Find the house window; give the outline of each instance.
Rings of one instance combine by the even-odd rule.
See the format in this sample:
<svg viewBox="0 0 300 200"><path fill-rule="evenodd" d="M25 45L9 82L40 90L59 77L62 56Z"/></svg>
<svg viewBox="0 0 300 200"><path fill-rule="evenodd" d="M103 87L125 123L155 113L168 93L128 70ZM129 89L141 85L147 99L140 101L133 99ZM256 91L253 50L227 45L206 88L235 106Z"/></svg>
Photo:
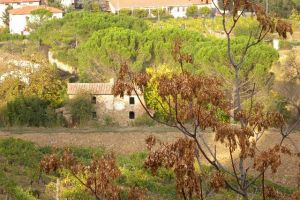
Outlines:
<svg viewBox="0 0 300 200"><path fill-rule="evenodd" d="M177 7L177 12L180 12L180 7Z"/></svg>
<svg viewBox="0 0 300 200"><path fill-rule="evenodd" d="M92 104L96 104L96 97L94 95L92 98Z"/></svg>
<svg viewBox="0 0 300 200"><path fill-rule="evenodd" d="M130 113L129 111L129 119L135 119L135 112L131 111Z"/></svg>
<svg viewBox="0 0 300 200"><path fill-rule="evenodd" d="M92 117L93 119L97 119L97 113L96 112L92 112Z"/></svg>
<svg viewBox="0 0 300 200"><path fill-rule="evenodd" d="M132 105L136 104L135 103L135 98L134 97L130 97L129 99L129 103Z"/></svg>

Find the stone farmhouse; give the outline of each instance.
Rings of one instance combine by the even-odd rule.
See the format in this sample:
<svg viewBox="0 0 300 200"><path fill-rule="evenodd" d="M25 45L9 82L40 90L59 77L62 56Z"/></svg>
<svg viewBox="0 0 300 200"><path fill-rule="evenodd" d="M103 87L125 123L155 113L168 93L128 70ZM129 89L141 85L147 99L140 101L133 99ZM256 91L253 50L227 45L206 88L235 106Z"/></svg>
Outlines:
<svg viewBox="0 0 300 200"><path fill-rule="evenodd" d="M112 90L114 83L112 79L109 83L69 83L67 89L67 94L70 99L74 98L78 94L85 92L91 94L91 102L95 107L95 112L91 114L94 118L100 120L98 121L103 121L104 117L110 116L116 122L121 125L129 125L131 121L144 114L145 112L137 96L133 94L130 96L125 94L124 97L116 97L112 94ZM144 103L143 94L139 96Z"/></svg>
<svg viewBox="0 0 300 200"><path fill-rule="evenodd" d="M63 11L57 8L51 7L44 5L38 5L36 6L28 6L20 8L9 10L9 27L10 33L15 34L29 35L30 31L27 26L27 22L30 21L34 21L35 17L31 14L32 11L40 9L45 9L51 12L52 14L52 18L62 18L63 16Z"/></svg>
<svg viewBox="0 0 300 200"><path fill-rule="evenodd" d="M212 0L109 0L107 1L108 5L108 10L112 12L113 13L117 13L122 9L128 9L132 10L137 9L145 9L149 11L149 15L151 14L151 10L156 9L163 9L165 10L175 18L187 17L186 16L186 12L188 7L195 5L199 8L202 7L206 7L213 8L214 6L212 2Z"/></svg>

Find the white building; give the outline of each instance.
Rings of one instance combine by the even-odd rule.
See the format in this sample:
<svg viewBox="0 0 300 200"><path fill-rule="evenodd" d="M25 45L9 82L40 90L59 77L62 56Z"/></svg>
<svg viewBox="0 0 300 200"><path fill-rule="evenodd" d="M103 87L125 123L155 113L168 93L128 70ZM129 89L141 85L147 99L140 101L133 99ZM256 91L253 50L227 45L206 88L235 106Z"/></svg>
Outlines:
<svg viewBox="0 0 300 200"><path fill-rule="evenodd" d="M35 19L31 12L38 9L46 9L50 11L53 15L52 14L52 18L62 18L63 16L63 11L59 9L53 7L49 7L44 5L39 5L41 6L31 6L15 9L9 10L9 19L10 17L9 27L10 33L15 34L17 34L28 35L30 31L27 26L27 21L34 21Z"/></svg>
<svg viewBox="0 0 300 200"><path fill-rule="evenodd" d="M61 4L64 8L68 8L72 6L74 6L75 2L75 0L61 0Z"/></svg>
<svg viewBox="0 0 300 200"><path fill-rule="evenodd" d="M10 6L14 9L20 8L28 6L36 6L40 5L40 0L0 0L0 16L3 16L7 7ZM0 26L4 26L5 25L1 19L0 20Z"/></svg>
<svg viewBox="0 0 300 200"><path fill-rule="evenodd" d="M186 17L186 12L188 7L195 5L199 8L202 7L207 7L212 8L214 7L211 1L212 0L108 0L109 8L109 10L113 13L118 13L119 10L124 9L128 9L132 10L137 9L145 9L149 10L149 14L150 13L152 9L164 9L175 18Z"/></svg>

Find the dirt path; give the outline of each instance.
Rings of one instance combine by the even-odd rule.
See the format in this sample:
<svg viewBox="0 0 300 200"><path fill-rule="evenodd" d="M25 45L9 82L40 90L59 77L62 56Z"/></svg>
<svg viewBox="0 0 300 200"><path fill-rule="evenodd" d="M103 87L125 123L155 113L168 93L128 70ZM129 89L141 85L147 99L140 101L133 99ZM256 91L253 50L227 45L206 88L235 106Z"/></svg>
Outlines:
<svg viewBox="0 0 300 200"><path fill-rule="evenodd" d="M59 147L70 146L93 147L104 147L119 154L128 154L147 150L145 149L145 140L147 136L151 135L151 134L164 141L173 141L183 135L178 132L174 131L143 130L144 129L127 130L125 129L112 132L106 131L81 131L71 130L65 131L59 130L59 132L54 130L48 131L43 130L39 133L38 129L31 131L25 131L21 134L17 132L13 131L12 132L0 130L0 138L6 138L11 137L18 138L34 142L41 146L52 146ZM272 175L269 171L267 174L267 178L272 179L274 182L287 185L294 187L297 185L298 180L297 175L299 172L298 166L300 159L295 157L284 157L282 160L282 164L276 175ZM269 148L280 141L280 137L276 130L272 130L264 135L260 141L259 146L261 150ZM225 146L217 143L217 158L226 166L230 165L229 155ZM285 145L289 147L291 150L299 152L300 146L300 131L294 134L287 140ZM214 140L214 134L210 133L203 134L203 136L210 147L214 147L216 144Z"/></svg>
<svg viewBox="0 0 300 200"><path fill-rule="evenodd" d="M6 131L0 131L0 138L5 138L10 137L19 138L25 140L31 141L41 146L46 146L63 147L68 146L91 147L104 147L108 150L120 154L128 154L142 151L146 151L145 140L149 135L153 135L162 140L167 141L172 141L181 136L181 134L177 132L163 132L161 133L157 132L145 131L137 132L137 130L132 130L132 132L124 130L113 132L83 132L79 129L77 133L75 129L73 132L55 132L42 133L30 131L21 134L17 133L13 133Z"/></svg>

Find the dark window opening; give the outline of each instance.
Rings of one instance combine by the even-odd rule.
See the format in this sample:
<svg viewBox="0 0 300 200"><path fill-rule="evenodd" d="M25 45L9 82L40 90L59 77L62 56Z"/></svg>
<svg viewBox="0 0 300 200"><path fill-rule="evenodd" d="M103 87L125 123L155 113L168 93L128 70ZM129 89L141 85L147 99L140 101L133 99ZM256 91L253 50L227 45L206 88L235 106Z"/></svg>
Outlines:
<svg viewBox="0 0 300 200"><path fill-rule="evenodd" d="M92 98L92 104L96 104L96 97L94 95Z"/></svg>
<svg viewBox="0 0 300 200"><path fill-rule="evenodd" d="M93 119L97 119L97 113L96 112L92 112L92 117Z"/></svg>
<svg viewBox="0 0 300 200"><path fill-rule="evenodd" d="M135 113L131 111L130 113L129 111L129 119L135 119Z"/></svg>
<svg viewBox="0 0 300 200"><path fill-rule="evenodd" d="M131 105L132 104L135 104L135 98L134 97L130 97L129 101Z"/></svg>

